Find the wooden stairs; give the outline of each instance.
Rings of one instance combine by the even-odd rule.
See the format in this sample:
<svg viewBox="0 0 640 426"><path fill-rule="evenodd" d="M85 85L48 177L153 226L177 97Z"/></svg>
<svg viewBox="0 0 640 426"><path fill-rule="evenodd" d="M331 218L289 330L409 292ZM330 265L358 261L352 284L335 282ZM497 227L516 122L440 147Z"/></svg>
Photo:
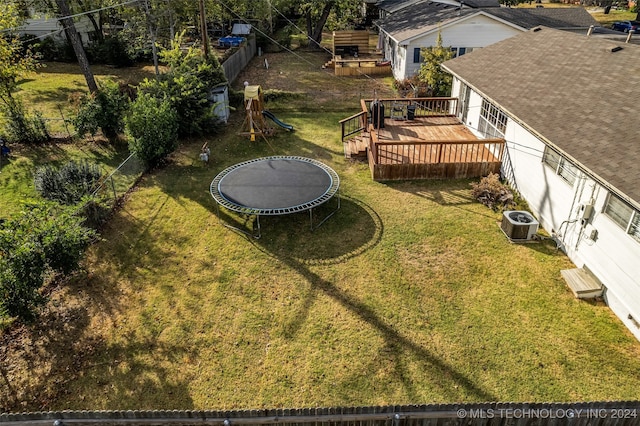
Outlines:
<svg viewBox="0 0 640 426"><path fill-rule="evenodd" d="M344 141L344 146L345 158L350 159L366 161L367 159L367 152L369 140L369 133L362 133Z"/></svg>
<svg viewBox="0 0 640 426"><path fill-rule="evenodd" d="M603 288L602 284L595 275L585 268L574 268L576 269L561 270L561 274L576 298L581 298L586 299L600 297L603 292Z"/></svg>
<svg viewBox="0 0 640 426"><path fill-rule="evenodd" d="M337 60L341 60L341 56L339 54L331 59L322 66L322 69L327 69L327 68L331 69L335 69L335 61Z"/></svg>

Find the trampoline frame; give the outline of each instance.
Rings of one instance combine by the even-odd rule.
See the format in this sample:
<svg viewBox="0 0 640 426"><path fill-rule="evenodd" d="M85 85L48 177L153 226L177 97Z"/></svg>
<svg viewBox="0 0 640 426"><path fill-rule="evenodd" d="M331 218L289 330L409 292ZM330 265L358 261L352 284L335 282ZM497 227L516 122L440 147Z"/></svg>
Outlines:
<svg viewBox="0 0 640 426"><path fill-rule="evenodd" d="M225 169L217 175L212 181L210 185L210 193L216 203L216 212L220 223L228 228L236 230L257 239L261 237L260 215L273 216L309 211L310 219L310 229L313 231L318 228L340 209L340 195L339 193L340 181L339 177L333 169L325 164L316 160L305 157L295 156L270 156L268 157L262 157L238 163ZM269 161L272 160L292 160L304 162L312 164L321 169L330 176L330 184L326 191L320 196L307 202L294 206L279 208L271 208L267 209L247 207L236 203L227 199L220 191L220 183L229 174L238 169L257 162ZM223 222L220 216L220 205L232 211L251 217L255 217L254 228L252 233L242 229ZM313 209L327 202L335 196L337 200L337 207L325 217L315 226L313 222Z"/></svg>

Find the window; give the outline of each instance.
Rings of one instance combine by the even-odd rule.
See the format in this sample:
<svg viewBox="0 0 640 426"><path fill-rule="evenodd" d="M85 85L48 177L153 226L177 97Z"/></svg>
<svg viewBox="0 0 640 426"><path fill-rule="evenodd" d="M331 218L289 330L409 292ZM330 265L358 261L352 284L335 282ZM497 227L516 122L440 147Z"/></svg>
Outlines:
<svg viewBox="0 0 640 426"><path fill-rule="evenodd" d="M460 56L464 55L465 53L473 51L472 50L472 48L458 47L451 47L451 51L452 51L454 55L453 56L454 58Z"/></svg>
<svg viewBox="0 0 640 426"><path fill-rule="evenodd" d="M552 169L553 169L556 174L560 176L571 185L573 185L576 179L578 172L577 168L570 162L556 151L546 145L543 157L543 162Z"/></svg>
<svg viewBox="0 0 640 426"><path fill-rule="evenodd" d="M481 110L481 117L480 115L478 130L483 134L485 138L503 138L506 129L507 121L507 116L497 107L488 101L483 99Z"/></svg>
<svg viewBox="0 0 640 426"><path fill-rule="evenodd" d="M413 62L416 63L421 63L422 61L421 52L421 48L417 47L419 48L414 48L414 53Z"/></svg>
<svg viewBox="0 0 640 426"><path fill-rule="evenodd" d="M605 215L607 216L622 228L629 234L637 240L640 241L640 212L634 209L617 196L613 194L609 194L604 210Z"/></svg>

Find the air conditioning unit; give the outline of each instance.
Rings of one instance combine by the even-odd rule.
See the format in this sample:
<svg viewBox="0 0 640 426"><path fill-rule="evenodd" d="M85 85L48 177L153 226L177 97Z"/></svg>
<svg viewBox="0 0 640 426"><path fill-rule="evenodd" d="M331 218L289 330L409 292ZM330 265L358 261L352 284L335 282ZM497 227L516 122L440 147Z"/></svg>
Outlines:
<svg viewBox="0 0 640 426"><path fill-rule="evenodd" d="M523 211L504 211L500 227L508 238L513 241L527 241L531 240L538 230L539 223L529 212Z"/></svg>

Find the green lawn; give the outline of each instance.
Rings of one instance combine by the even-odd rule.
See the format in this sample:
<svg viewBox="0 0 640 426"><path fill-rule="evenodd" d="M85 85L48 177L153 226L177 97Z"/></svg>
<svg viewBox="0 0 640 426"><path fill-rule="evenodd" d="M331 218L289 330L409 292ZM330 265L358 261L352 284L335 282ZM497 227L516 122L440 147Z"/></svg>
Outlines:
<svg viewBox="0 0 640 426"><path fill-rule="evenodd" d="M0 199L2 203L0 209L0 218L7 218L21 209L23 204L38 199L33 183L33 173L37 167L46 163L61 165L68 161L86 159L100 164L106 174L117 167L129 154L125 143L115 144L108 143L101 138L91 139L87 141L70 143L47 144L32 146L12 146L12 155L8 163L4 158L0 164ZM63 118L70 119L74 113L70 98L87 92L86 83L76 64L54 63L47 63L20 83L16 96L22 99L27 110L38 110L42 112L53 135L66 138L74 134L73 127L69 124L65 126ZM135 84L144 78L153 76L153 68L149 66L126 68L115 68L100 66L91 66L98 82L108 77L120 81L124 84Z"/></svg>
<svg viewBox="0 0 640 426"><path fill-rule="evenodd" d="M35 73L23 80L20 84L17 96L22 98L28 110L39 110L48 121L51 131L66 138L74 133L71 126L65 127L63 119L69 119L74 113L70 100L88 92L86 80L80 72L78 64L54 63L45 63ZM91 68L98 83L107 78L113 79L126 84L136 84L146 77L151 77L155 74L152 66L121 68L93 65Z"/></svg>
<svg viewBox="0 0 640 426"><path fill-rule="evenodd" d="M27 332L5 330L1 366L10 386L0 386L0 398L11 410L114 409L215 409L395 404L471 401L578 401L639 399L640 345L604 304L575 300L558 272L573 265L549 240L521 245L509 243L498 227L500 216L471 199L470 181L372 182L367 165L344 160L337 121L358 111L358 96L369 96L375 86L382 92L385 80L338 79L320 70L324 56L282 54L272 54L268 72L255 61L241 78L269 89L295 89L307 95L266 106L280 119L295 126L295 133L277 132L268 143L237 136L244 117L236 111L225 132L209 139L213 160L205 166L196 159L203 140L185 141L168 165L146 176L102 232L103 240L90 249L84 273L52 289L52 300L39 323ZM341 177L342 209L314 233L309 231L307 214L262 219L263 239L252 240L220 225L208 188L213 177L225 167L255 157L281 154L313 157L333 167ZM224 211L223 220L241 220Z"/></svg>

